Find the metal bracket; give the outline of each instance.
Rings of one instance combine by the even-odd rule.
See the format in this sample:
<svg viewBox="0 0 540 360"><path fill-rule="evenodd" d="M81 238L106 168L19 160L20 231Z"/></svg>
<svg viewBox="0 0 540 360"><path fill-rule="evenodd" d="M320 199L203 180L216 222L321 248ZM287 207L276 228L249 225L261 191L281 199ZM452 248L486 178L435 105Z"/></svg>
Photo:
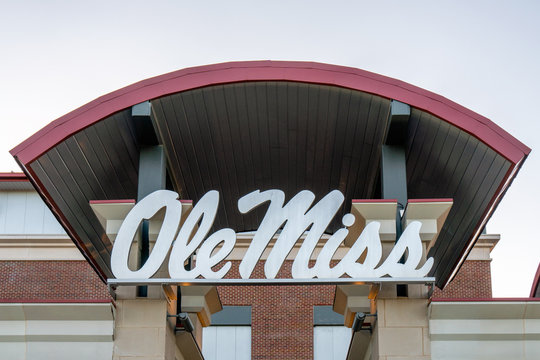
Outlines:
<svg viewBox="0 0 540 360"><path fill-rule="evenodd" d="M179 331L185 331L190 333L194 331L194 326L188 314L184 312L175 315L167 314L167 318L173 317L177 318L180 322L182 326L183 327L175 327L175 333Z"/></svg>
<svg viewBox="0 0 540 360"><path fill-rule="evenodd" d="M116 300L116 291L117 285L112 284L108 282L107 285L107 287L109 294L113 299L114 300Z"/></svg>
<svg viewBox="0 0 540 360"><path fill-rule="evenodd" d="M190 279L173 279L161 278L139 279L108 279L108 286L125 286L156 285L163 286L168 285L189 286L193 285L216 286L232 285L237 286L270 285L274 286L279 285L285 286L288 285L354 285L377 284L387 283L394 284L435 284L435 277L413 278L399 278L383 277L381 278L348 278L326 279L311 278L309 279L206 279L202 278Z"/></svg>
<svg viewBox="0 0 540 360"><path fill-rule="evenodd" d="M367 314L362 312L358 312L355 316L352 327L353 332L357 332L362 330L366 330L370 331L371 334L373 330L373 327L370 323L369 327L364 327L364 321L366 317L373 317L377 318L377 314Z"/></svg>

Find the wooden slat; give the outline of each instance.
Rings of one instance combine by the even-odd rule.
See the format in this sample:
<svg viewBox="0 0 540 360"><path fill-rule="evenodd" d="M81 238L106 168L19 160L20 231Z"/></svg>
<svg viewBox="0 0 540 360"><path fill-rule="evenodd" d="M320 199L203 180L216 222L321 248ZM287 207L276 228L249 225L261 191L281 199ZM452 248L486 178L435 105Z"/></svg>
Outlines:
<svg viewBox="0 0 540 360"><path fill-rule="evenodd" d="M446 130L446 136L441 146L434 167L433 165L429 167L428 172L425 177L429 179L430 188L428 193L433 196L444 196L446 195L439 190L442 188L441 183L447 178L451 177L451 173L447 172L447 165L457 142L459 131L458 129L449 126Z"/></svg>
<svg viewBox="0 0 540 360"><path fill-rule="evenodd" d="M106 196L102 190L99 183L93 178L88 176L88 173L92 173L87 162L80 161L82 154L73 139L69 139L55 147L63 155L63 159L66 165L70 170L73 175L73 177L79 179L78 185L80 186L82 192L90 199L102 199ZM68 144L74 145L71 148Z"/></svg>
<svg viewBox="0 0 540 360"><path fill-rule="evenodd" d="M281 178L280 174L282 163L280 158L279 139L279 121L277 111L277 90L275 82L266 82L266 116L268 139L269 146L268 150L270 158L270 170L271 188L279 188L283 190L283 184L279 183Z"/></svg>
<svg viewBox="0 0 540 360"><path fill-rule="evenodd" d="M288 180L289 188L286 190L289 197L294 195L294 194L301 186L298 181L296 161L298 154L298 139L299 135L298 126L298 122L299 90L296 84L287 83L287 95L286 99L287 103L287 132L288 156L287 154Z"/></svg>
<svg viewBox="0 0 540 360"><path fill-rule="evenodd" d="M210 135L213 141L213 150L218 158L216 163L219 179L221 183L220 189L224 192L220 194L224 204L229 204L237 200L240 194L235 177L235 173L230 170L235 168L235 162L229 147L231 141L225 137L230 135L229 128L226 120L222 114L216 110L213 92L207 89L203 89L201 93L202 97L201 101L203 101L205 105ZM226 219L227 222L237 221L238 216L235 212L227 214L228 209L224 208ZM229 142L225 145L228 140Z"/></svg>
<svg viewBox="0 0 540 360"><path fill-rule="evenodd" d="M258 124L259 128L260 150L263 160L261 171L263 175L261 190L272 189L271 159L270 152L270 135L269 130L270 126L268 122L267 95L266 83L258 83L255 88Z"/></svg>
<svg viewBox="0 0 540 360"><path fill-rule="evenodd" d="M38 160L34 161L31 165L32 169L39 178L42 184L46 187L47 191L51 196L61 212L69 222L72 228L77 234L87 251L89 256L93 259L107 277L111 277L112 275L110 268L110 260L106 255L102 248L98 248L100 242L93 239L88 236L83 226L80 222L82 220L72 213L68 201L64 199L64 188L61 192L54 184L61 184L54 181L55 177L50 178L49 174L53 172L49 169L45 170L41 163L43 156Z"/></svg>
<svg viewBox="0 0 540 360"><path fill-rule="evenodd" d="M171 104L168 99L163 101L157 99L152 102L152 120L154 123L158 133L158 137L163 145L166 154L169 167L171 170L171 176L173 180L175 189L177 190L182 198L191 199L190 190L192 193L195 189L193 182L193 178L189 170L189 167L186 161L181 161L180 158L182 153L183 145L180 141L174 141L170 126L167 121L167 116L165 113L163 103Z"/></svg>
<svg viewBox="0 0 540 360"><path fill-rule="evenodd" d="M92 170L86 175L92 177L91 181L94 181L99 183L105 194L106 198L112 198L113 194L120 192L120 187L115 184L114 179L112 181L108 180L110 176L110 172L103 168L102 164L95 152L90 139L88 137L87 132L84 131L74 135L74 139L81 150L83 159L88 163L88 168ZM107 179L106 181L102 180Z"/></svg>
<svg viewBox="0 0 540 360"><path fill-rule="evenodd" d="M462 252L466 247L472 234L481 221L484 211L488 206L500 183L504 178L510 166L509 162L497 154L496 157L485 176L483 181L479 187L479 190L470 203L469 207L463 214L461 218L461 223L457 223L462 234L456 234L453 238L446 241L449 245L444 253L439 257L444 260L441 265L437 268L435 273L438 279L437 286L443 286L446 278L450 276L458 262Z"/></svg>
<svg viewBox="0 0 540 360"><path fill-rule="evenodd" d="M314 105L315 113L310 118L311 120L309 124L313 126L315 135L314 144L312 172L312 189L318 198L324 196L328 191L328 183L324 180L325 174L324 164L325 150L325 145L328 140L329 142L328 135L329 134L328 123L329 89L326 87L321 87L317 86L318 90L317 100L315 106Z"/></svg>
<svg viewBox="0 0 540 360"><path fill-rule="evenodd" d="M307 111L307 120L305 165L300 162L299 166L305 166L305 177L304 188L313 191L314 189L314 177L319 175L314 167L315 165L315 159L317 144L317 122L316 120L318 116L319 88L311 84L308 88Z"/></svg>
<svg viewBox="0 0 540 360"><path fill-rule="evenodd" d="M478 192L485 194L488 188L481 189L480 186L494 158L494 153L489 151L485 145L479 144L472 155L471 160L465 170L461 179L461 183L453 194L454 203L447 219L438 238L443 240L437 244L429 253L437 259L442 259L448 247L452 246L450 239L463 237L463 231L471 219L466 219L466 223L462 223L463 215L467 210L472 200L476 197ZM437 273L438 268L446 266L445 262L440 261L436 262L433 271Z"/></svg>
<svg viewBox="0 0 540 360"><path fill-rule="evenodd" d="M186 183L187 186L193 185L187 189L195 189L191 192L188 190L189 197L194 201L198 200L198 197L205 189L193 143L192 137L187 122L187 118L180 95L173 95L169 97L162 98L163 107L171 133L172 141L178 142L181 145L179 149L179 161L188 165L189 170L187 174L191 175L191 184Z"/></svg>
<svg viewBox="0 0 540 360"><path fill-rule="evenodd" d="M298 84L298 107L297 114L298 112L297 124L296 163L295 161L296 169L296 184L300 187L305 186L306 182L306 159L308 135L307 131L309 118L308 119L309 96L309 86L305 84Z"/></svg>
<svg viewBox="0 0 540 360"><path fill-rule="evenodd" d="M95 139L93 139L94 148L96 153L104 163L104 168L112 168L114 176L112 180L113 182L117 183L122 198L129 198L130 190L134 187L137 188L137 172L130 168L131 160L125 150L119 146L120 142L112 138L104 122L101 122L86 130L90 133L94 132Z"/></svg>
<svg viewBox="0 0 540 360"><path fill-rule="evenodd" d="M434 154L433 149L435 143L435 139L440 126L440 122L429 114L425 114L422 118L420 125L427 130L421 134L424 136L421 142L421 146L417 148L418 154L415 159L412 173L409 178L408 184L412 187L420 187L422 184L422 179L430 158Z"/></svg>
<svg viewBox="0 0 540 360"><path fill-rule="evenodd" d="M440 164L446 162L448 154L444 154L442 151L448 132L450 125L437 119L440 123L434 139L433 145L430 151L430 155L422 174L423 191L427 194L436 194L435 189L438 186L439 178L434 174Z"/></svg>
<svg viewBox="0 0 540 360"><path fill-rule="evenodd" d="M103 143L107 144L108 151L114 153L111 157L116 167L120 168L122 177L119 179L128 194L137 187L138 169L138 145L135 138L131 137L125 121L128 115L126 111L123 112L116 114L102 122L96 124L96 128L102 137Z"/></svg>
<svg viewBox="0 0 540 360"><path fill-rule="evenodd" d="M231 190L223 187L224 183L220 177L218 167L218 163L224 163L223 154L216 153L214 146L214 140L209 125L205 102L202 96L202 90L199 89L191 92L187 95L185 103L187 111L191 129L197 129L191 132L195 136L200 136L199 140L194 140L199 158L199 163L204 163L207 173L203 173L202 176L207 178L207 182L209 184L209 190L218 190L220 194L220 205L218 209L218 218L216 222L217 226L225 227L228 222L227 208L224 201L224 193ZM190 113L194 115L189 116Z"/></svg>
<svg viewBox="0 0 540 360"><path fill-rule="evenodd" d="M451 153L446 163L442 172L445 176L440 178L440 182L438 188L438 192L442 194L442 196L451 196L453 193L453 189L451 185L453 178L452 174L455 174L456 169L459 163L461 163L461 159L465 151L472 151L473 149L474 139L470 135L465 133L460 130L457 130L456 141L451 151Z"/></svg>
<svg viewBox="0 0 540 360"><path fill-rule="evenodd" d="M380 171L381 154L382 150L382 144L388 124L390 109L390 102L385 99L379 99L378 100L379 104L378 113L375 120L376 123L375 130L373 137L367 139L366 143L370 145L370 158L366 172L366 184L361 198L370 198L374 196L375 187L376 187L377 176ZM357 189L356 192L359 193L361 189Z"/></svg>
<svg viewBox="0 0 540 360"><path fill-rule="evenodd" d="M355 190L360 186L361 188L365 182L365 174L361 174L362 160L368 159L369 155L367 154L365 145L370 111L372 111L372 102L378 101L372 97L363 97L358 105L359 107L357 113L356 111L357 116L355 120L356 124L354 133L347 134L349 138L352 134L354 136L349 143L351 148L349 153L350 161L348 174L346 180L347 184L346 189L346 193L348 194L352 193L355 198L363 198L363 196L356 196Z"/></svg>
<svg viewBox="0 0 540 360"><path fill-rule="evenodd" d="M340 162L334 154L342 152L342 133L340 138L338 129L343 128L340 123L342 119L339 118L339 107L342 91L338 89L334 89L330 88L327 115L327 127L323 155L324 155L322 168L323 170L323 176L320 189L318 191L323 195L329 188L336 189L338 186L338 174L333 176L333 170L337 173L340 166ZM336 167L332 166L335 158L338 163ZM342 120L346 120L345 116Z"/></svg>
<svg viewBox="0 0 540 360"><path fill-rule="evenodd" d="M71 174L69 170L66 166L61 156L56 149L52 149L40 158L39 162L43 169L46 169L51 182L48 189L53 186L60 192L62 197L69 206L69 210L73 216L77 218L85 233L91 238L96 237L103 240L94 244L97 250L104 255L110 255L111 244L104 232L104 230L89 205L89 200L78 185L77 181Z"/></svg>
<svg viewBox="0 0 540 360"><path fill-rule="evenodd" d="M243 105L241 110L238 104L236 95L239 90L233 86L224 86L221 90L223 95L224 105L226 108L227 120L230 133L230 139L226 139L227 142L231 141L232 147L226 151L232 151L235 160L234 175L234 179L239 197L245 194L245 190L255 188L254 177L252 173L254 164L249 137L250 133L249 128L250 124L250 120L246 118L247 113ZM234 223L243 227L247 225L248 229L254 226L252 223L253 219L251 213L246 217L241 216L235 205L238 198L231 203L227 205L230 214L235 214ZM218 109L223 108L218 105ZM242 177L237 175L242 173Z"/></svg>
<svg viewBox="0 0 540 360"><path fill-rule="evenodd" d="M281 82L277 82L275 87L276 91L276 107L277 125L278 133L277 133L279 160L279 184L282 184L283 188L282 188L285 193L287 198L291 198L296 193L296 189L294 189L292 183L295 181L289 181L292 177L289 173L289 166L287 166L289 155L288 149L289 147L288 134L289 130L288 107L288 102L287 83Z"/></svg>
<svg viewBox="0 0 540 360"><path fill-rule="evenodd" d="M347 138L347 129L349 125L349 109L351 101L351 91L344 90L339 93L339 99L337 105L337 109L334 142L334 148L331 159L330 178L330 183L333 188L338 189L343 192L345 192L345 186L341 181L344 170L343 158L344 158L345 139ZM347 201L348 204L351 201Z"/></svg>

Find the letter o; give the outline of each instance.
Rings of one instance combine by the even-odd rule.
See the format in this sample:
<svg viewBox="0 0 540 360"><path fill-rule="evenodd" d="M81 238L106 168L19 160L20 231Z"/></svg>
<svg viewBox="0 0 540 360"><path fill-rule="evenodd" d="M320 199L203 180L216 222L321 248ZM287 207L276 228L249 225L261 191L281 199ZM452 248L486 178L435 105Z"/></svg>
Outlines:
<svg viewBox="0 0 540 360"><path fill-rule="evenodd" d="M150 194L136 204L126 217L121 226L113 246L111 257L111 269L114 275L118 279L147 279L154 275L160 267L165 258L174 239L181 219L182 207L176 192L165 190L159 190ZM165 206L165 216L155 244L146 262L139 270L133 271L128 268L128 261L131 245L141 223L145 219L151 219L155 214Z"/></svg>

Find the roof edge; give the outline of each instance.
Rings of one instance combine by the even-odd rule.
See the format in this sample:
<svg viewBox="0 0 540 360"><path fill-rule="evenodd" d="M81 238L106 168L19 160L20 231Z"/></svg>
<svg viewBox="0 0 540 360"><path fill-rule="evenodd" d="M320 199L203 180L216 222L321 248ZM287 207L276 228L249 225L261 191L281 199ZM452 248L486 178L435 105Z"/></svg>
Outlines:
<svg viewBox="0 0 540 360"><path fill-rule="evenodd" d="M175 93L207 86L230 83L252 81L289 81L322 84L352 89L400 101L432 114L469 133L485 143L504 157L516 164L532 150L490 120L444 97L399 80L355 68L310 62L276 61L248 61L246 62L232 62L188 68L143 80L100 97L76 109L52 122L14 148L10 152L22 165L27 165L65 139L83 129L121 110L142 102Z"/></svg>
<svg viewBox="0 0 540 360"><path fill-rule="evenodd" d="M0 182L29 182L29 180L25 174L21 172L0 172Z"/></svg>

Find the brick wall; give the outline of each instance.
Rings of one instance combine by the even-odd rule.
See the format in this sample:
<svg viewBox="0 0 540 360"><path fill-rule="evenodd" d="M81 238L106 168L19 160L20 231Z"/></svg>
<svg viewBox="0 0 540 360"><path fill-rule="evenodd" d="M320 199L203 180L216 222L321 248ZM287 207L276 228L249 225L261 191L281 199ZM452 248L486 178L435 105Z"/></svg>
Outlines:
<svg viewBox="0 0 540 360"><path fill-rule="evenodd" d="M332 305L336 286L219 286L218 291L223 305L252 305L252 359L313 359L313 306L320 305ZM454 279L443 291L436 289L432 298L488 298L492 297L491 288L491 280L490 261L480 260L466 260ZM292 261L286 261L276 278L289 278ZM264 262L259 262L256 267L251 278L264 278ZM229 278L239 278L238 267L240 261L232 261L233 265L227 276Z"/></svg>
<svg viewBox="0 0 540 360"><path fill-rule="evenodd" d="M63 302L81 302L106 301L110 300L106 286L84 259L80 261L0 261L0 302L52 302L56 301Z"/></svg>
<svg viewBox="0 0 540 360"><path fill-rule="evenodd" d="M313 359L313 305L332 305L336 286L321 285L314 286L219 286L218 291L223 305L252 305L252 359ZM290 277L292 261L286 261L276 278L283 278ZM260 261L253 272L252 278L264 278L264 262ZM233 261L233 267L226 276L232 278L239 278L238 267L240 261Z"/></svg>
<svg viewBox="0 0 540 360"><path fill-rule="evenodd" d="M450 284L449 283L443 291L437 288L434 292L432 298L458 299L492 298L492 296L490 261L484 260L466 260L457 274Z"/></svg>

